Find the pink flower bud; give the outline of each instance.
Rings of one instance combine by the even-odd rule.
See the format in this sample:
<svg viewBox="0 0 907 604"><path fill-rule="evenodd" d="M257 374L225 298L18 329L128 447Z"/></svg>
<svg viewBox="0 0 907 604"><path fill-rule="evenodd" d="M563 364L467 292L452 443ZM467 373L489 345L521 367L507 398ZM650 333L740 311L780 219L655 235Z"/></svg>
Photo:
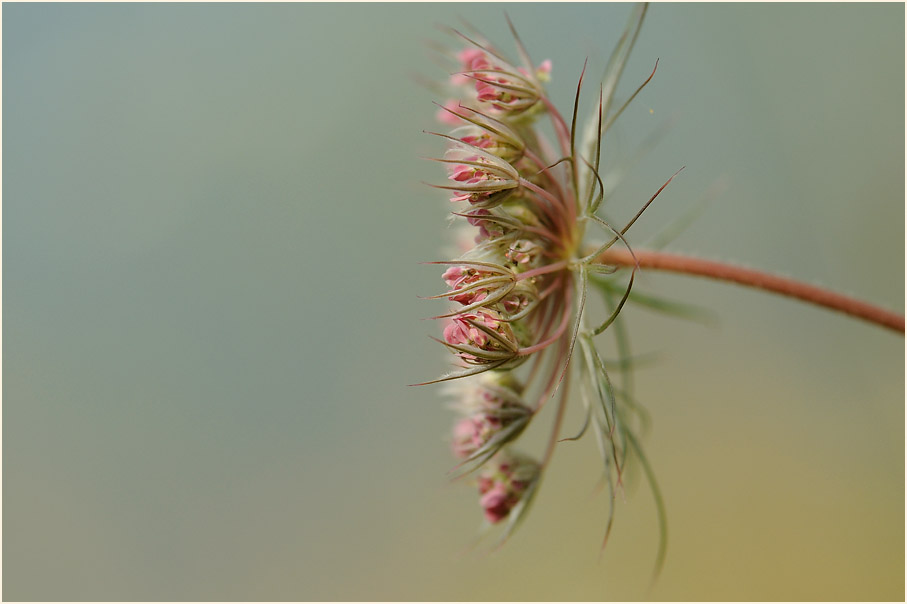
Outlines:
<svg viewBox="0 0 907 604"><path fill-rule="evenodd" d="M467 186L463 187L464 191L459 191L452 197L450 201L468 201L473 204L479 204L487 202L496 194L503 200L501 193L509 195L518 183L512 179L511 174L502 174L500 169L478 156L468 156L457 160L465 163L452 163L449 172L449 179Z"/></svg>
<svg viewBox="0 0 907 604"><path fill-rule="evenodd" d="M480 325L488 330L501 334L506 339L513 339L512 331L507 323L502 322L497 313L483 309L454 316L451 321L444 330L444 337L447 342L454 345L466 345L488 351L502 351L507 350L500 341L492 336L484 329L477 326Z"/></svg>
<svg viewBox="0 0 907 604"><path fill-rule="evenodd" d="M481 148L489 148L494 147L496 143L490 135L486 133L483 133L478 135L469 135L461 137L461 140L466 143Z"/></svg>
<svg viewBox="0 0 907 604"><path fill-rule="evenodd" d="M443 107L436 112L436 118L442 123L453 126L462 125L463 120L452 112L456 112L459 106L459 101L455 100L449 100L444 103Z"/></svg>
<svg viewBox="0 0 907 604"><path fill-rule="evenodd" d="M541 252L539 245L532 241L523 239L512 244L505 254L505 257L513 263L518 271L523 271L531 267L538 258Z"/></svg>
<svg viewBox="0 0 907 604"><path fill-rule="evenodd" d="M508 314L512 316L524 310L533 302L534 296L525 290L516 290L502 299L500 303Z"/></svg>
<svg viewBox="0 0 907 604"><path fill-rule="evenodd" d="M458 53L457 57L460 61L464 70L468 70L484 68L489 65L486 54L482 50L475 48L466 48Z"/></svg>
<svg viewBox="0 0 907 604"><path fill-rule="evenodd" d="M522 340L527 339L526 329L517 322L511 323L505 322L498 312L484 307L468 312L462 312L453 316L443 332L446 343L465 362L475 365L495 363L499 366L513 367L525 361L528 355L522 356L517 354Z"/></svg>
<svg viewBox="0 0 907 604"><path fill-rule="evenodd" d="M456 183L455 185L434 185L440 188L456 191L451 201L468 201L481 207L489 207L501 203L520 186L521 177L517 169L507 161L490 152L452 136L437 134L453 143L446 153L444 158L434 160L449 165L448 178Z"/></svg>
<svg viewBox="0 0 907 604"><path fill-rule="evenodd" d="M467 72L472 70L485 68L489 65L486 55L482 50L474 48L467 48L462 50L457 54L457 58L460 64L461 71ZM470 78L462 73L457 73L450 76L450 83L456 86L464 85L471 82Z"/></svg>
<svg viewBox="0 0 907 604"><path fill-rule="evenodd" d="M471 414L455 423L452 444L453 451L456 456L463 459L485 455L490 456L502 446L516 438L527 425L532 415L531 409L524 404L516 391L504 384L512 383L519 388L518 383L507 374L503 375L492 373L490 377L480 379L475 389L462 393L470 398L462 402L460 409Z"/></svg>
<svg viewBox="0 0 907 604"><path fill-rule="evenodd" d="M475 88L478 101L491 104L495 109L507 112L516 113L524 111L537 103L539 99L539 92L527 80L504 77L500 74L478 71L474 77L476 81Z"/></svg>
<svg viewBox="0 0 907 604"><path fill-rule="evenodd" d="M501 419L488 415L478 414L467 418L463 418L455 424L452 445L454 455L459 458L468 458L481 448L496 433L500 431L502 424Z"/></svg>
<svg viewBox="0 0 907 604"><path fill-rule="evenodd" d="M484 299L492 286L470 288L470 285L492 277L500 277L500 274L464 266L455 266L447 269L442 277L451 289L453 294L448 299L467 306Z"/></svg>
<svg viewBox="0 0 907 604"><path fill-rule="evenodd" d="M481 208L468 211L465 215L469 224L478 228L480 233L476 236L476 243L486 240L501 237L510 230L505 224L498 220L492 220L489 218L494 216L489 210Z"/></svg>
<svg viewBox="0 0 907 604"><path fill-rule="evenodd" d="M493 461L481 470L478 480L479 484L480 502L487 520L494 524L508 517L511 512L520 502L527 492L529 488L537 479L539 471L538 464L528 458L503 450Z"/></svg>
<svg viewBox="0 0 907 604"><path fill-rule="evenodd" d="M496 523L502 520L508 516L511 510L519 500L514 493L510 492L503 483L496 483L492 488L481 497L480 504L483 507L485 516L491 523Z"/></svg>

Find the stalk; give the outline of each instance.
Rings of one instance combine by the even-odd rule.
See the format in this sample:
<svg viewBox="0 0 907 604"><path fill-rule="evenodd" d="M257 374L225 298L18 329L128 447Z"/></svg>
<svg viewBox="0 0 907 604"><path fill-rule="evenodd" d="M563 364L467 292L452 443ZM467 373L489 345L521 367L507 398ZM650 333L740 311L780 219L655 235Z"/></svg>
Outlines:
<svg viewBox="0 0 907 604"><path fill-rule="evenodd" d="M763 290L800 300L807 303L837 311L903 334L905 330L904 316L872 304L819 287L791 279L726 263L670 253L646 250L634 250L636 261L626 250L610 248L595 258L595 262L608 265L635 266L638 259L638 267L690 275L700 276Z"/></svg>

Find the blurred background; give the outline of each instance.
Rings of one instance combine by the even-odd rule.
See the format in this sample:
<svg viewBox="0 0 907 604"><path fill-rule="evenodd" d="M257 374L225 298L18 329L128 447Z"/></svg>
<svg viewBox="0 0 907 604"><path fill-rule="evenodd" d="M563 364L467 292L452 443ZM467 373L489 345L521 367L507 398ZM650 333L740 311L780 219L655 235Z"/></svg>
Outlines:
<svg viewBox="0 0 907 604"><path fill-rule="evenodd" d="M612 540L599 557L608 501L596 488L600 465L592 440L561 444L527 522L502 550L489 554L491 540L473 548L482 517L473 487L448 483L450 414L437 387L407 388L444 371L447 354L428 338L438 327L421 319L444 307L415 298L440 292L439 270L417 263L439 258L446 237L446 196L419 183L444 178L437 166L420 160L443 146L421 131L434 128L435 96L415 83L414 74L443 79L423 41L452 41L434 27L467 18L506 51L514 51L502 12L509 12L535 60L553 60L552 98L567 114L585 57L598 74L633 8L625 4L329 4L8 4L3 7L3 599L8 600L903 600L904 590L904 339L878 327L762 293L685 277L644 273L639 288L712 309L718 327L669 319L635 307L626 311L636 352L658 354L659 362L637 373L637 393L655 419L645 441L668 505L670 543L663 575L648 589L658 534L651 498L642 484L619 502ZM722 182L724 191L670 249L785 274L904 311L904 5L652 5L617 96L626 99L660 59L657 75L609 133L606 165L624 170L607 212L622 223L679 167L687 166L631 231L631 242L644 242ZM545 414L525 437L524 449L539 453L551 417ZM653 149L632 160L667 123L672 125ZM577 429L582 417L572 408L564 432Z"/></svg>

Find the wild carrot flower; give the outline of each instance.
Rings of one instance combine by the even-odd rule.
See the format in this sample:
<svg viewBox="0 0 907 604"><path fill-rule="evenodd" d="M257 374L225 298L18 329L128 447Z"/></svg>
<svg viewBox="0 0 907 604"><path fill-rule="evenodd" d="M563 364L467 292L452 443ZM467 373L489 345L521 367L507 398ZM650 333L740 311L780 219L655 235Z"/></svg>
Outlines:
<svg viewBox="0 0 907 604"><path fill-rule="evenodd" d="M666 522L663 500L636 432L646 421L645 413L631 394L630 377L633 361L621 312L627 302L635 301L665 312L689 316L691 308L632 291L638 267L648 266L723 279L766 289L832 308L904 333L904 316L820 288L738 267L651 250L637 254L627 241L627 231L670 181L670 177L631 219L614 226L602 209L610 194L600 174L602 136L654 76L655 69L619 108L611 106L617 85L646 12L646 4L637 6L603 74L593 114L582 125L577 116L585 69L579 74L572 116L568 122L549 99L545 86L553 74L550 60L535 64L513 30L521 65L517 66L488 42L454 32L459 46L447 52L451 72L446 81L450 91L437 113L440 123L454 127L447 133L432 133L443 141L447 150L434 160L445 166L447 180L433 186L449 191L453 217L467 235L459 238L462 249L456 259L440 262L447 291L431 297L449 302L448 311L434 318L443 319L442 338L434 338L453 354L455 370L427 383L446 382L457 413L450 440L458 477L471 476L478 488L478 501L488 525L504 524L503 542L528 511L558 441L578 440L589 430L594 434L604 466L604 481L612 503L601 546L605 545L612 526L614 500L630 470L640 469L654 496L661 536L655 566L658 573L666 552ZM558 399L548 444L537 461L511 448L550 399ZM561 424L572 387L578 392L586 417L574 437L561 438ZM618 380L611 379L595 339L605 332L615 335ZM590 287L602 294L606 312L593 320L585 304ZM553 141L538 125L550 119Z"/></svg>
<svg viewBox="0 0 907 604"><path fill-rule="evenodd" d="M618 315L629 295L636 269L631 270L625 286L617 285L627 272L599 264L597 256L615 244L630 248L624 236L633 221L618 229L596 213L606 196L598 170L602 135L623 107L609 114L614 89L646 9L637 9L598 92L598 103L585 128L586 139L577 143L577 110L582 74L572 121L568 123L549 100L543 84L551 79L551 61L534 64L517 36L516 42L523 65L517 66L491 45L454 32L461 46L447 53L453 71L447 81L453 100L438 106L440 122L456 127L449 134L434 133L448 148L436 161L447 166L447 183L433 185L452 192L451 201L462 228L471 229L474 246L456 259L438 263L445 267L442 278L449 291L432 297L455 305L439 318L446 320L441 341L456 357L458 369L432 382L463 380L456 390L458 415L453 431L452 448L463 472L475 472L485 517L492 525L508 519L505 538L526 511L558 439L570 384L579 377L587 421L580 434L592 425L600 447L612 495L621 486L623 470L631 456L646 465L632 427L638 407L617 396L592 339L619 321ZM540 461L510 451L510 445L555 394L558 404L550 442ZM600 322L588 327L585 302L590 284L600 288L612 311ZM550 119L557 140L549 142L538 126L541 119ZM598 242L586 241L589 228L598 230Z"/></svg>

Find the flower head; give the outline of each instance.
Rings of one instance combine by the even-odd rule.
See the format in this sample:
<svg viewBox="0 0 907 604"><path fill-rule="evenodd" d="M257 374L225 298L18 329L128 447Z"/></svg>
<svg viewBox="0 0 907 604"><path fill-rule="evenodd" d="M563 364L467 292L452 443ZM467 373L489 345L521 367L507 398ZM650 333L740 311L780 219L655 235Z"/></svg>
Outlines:
<svg viewBox="0 0 907 604"><path fill-rule="evenodd" d="M527 425L532 415L531 409L525 405L520 395L521 385L513 378L511 372L499 373L491 372L479 377L466 388L457 392L459 399L455 408L464 416L454 425L452 447L455 456L467 461L480 460L479 463L489 458L504 445L517 437Z"/></svg>
<svg viewBox="0 0 907 604"><path fill-rule="evenodd" d="M540 100L540 91L531 77L527 76L525 69L515 68L497 57L492 57L483 50L465 49L461 54L464 70L459 76L463 76L474 81L476 98L481 103L487 103L500 112L519 113L535 105Z"/></svg>
<svg viewBox="0 0 907 604"><path fill-rule="evenodd" d="M451 202L467 201L473 206L486 208L496 206L509 197L520 184L520 174L511 164L482 148L458 139L452 139L455 143L440 161L448 164L448 179L457 184L440 187L454 190L455 194L451 198Z"/></svg>
<svg viewBox="0 0 907 604"><path fill-rule="evenodd" d="M618 230L596 214L606 194L598 171L603 127L616 79L604 87L591 122L584 128L592 137L578 143L576 114L568 124L550 101L543 85L551 76L551 61L534 64L517 38L522 65L517 68L496 49L459 35L468 45L450 57L460 69L448 79L452 99L438 108L442 121L456 127L448 134L435 133L448 147L437 161L446 165L447 183L433 186L452 192L451 201L460 204L453 213L470 249L448 262L442 276L449 290L433 298L447 300L453 308L445 314L442 343L455 355L456 369L435 381L456 380L457 417L452 430L452 449L464 474L475 470L484 517L493 525L509 517L505 537L528 507L539 478L560 438L558 419L543 460L538 462L508 449L547 402L557 396L559 419L567 403L568 384L578 375L585 382L580 390L591 426L601 446L610 487L619 488L633 432L627 422L639 407L621 404L592 340L616 320L633 284L634 268L624 291L613 281L627 274L595 262L598 254L619 242L629 248L624 235L632 222ZM603 283L606 303L616 309L598 328L587 326L585 301L590 283ZM601 228L605 241L585 248L586 227ZM550 142L536 122L543 117L550 118L556 139ZM613 65L619 75L627 54L621 50ZM623 39L635 40L629 31Z"/></svg>
<svg viewBox="0 0 907 604"><path fill-rule="evenodd" d="M457 351L461 359L469 363L479 364L511 359L516 356L519 345L516 333L511 325L498 312L488 309L479 309L469 312L462 312L452 317L443 334L448 345Z"/></svg>

